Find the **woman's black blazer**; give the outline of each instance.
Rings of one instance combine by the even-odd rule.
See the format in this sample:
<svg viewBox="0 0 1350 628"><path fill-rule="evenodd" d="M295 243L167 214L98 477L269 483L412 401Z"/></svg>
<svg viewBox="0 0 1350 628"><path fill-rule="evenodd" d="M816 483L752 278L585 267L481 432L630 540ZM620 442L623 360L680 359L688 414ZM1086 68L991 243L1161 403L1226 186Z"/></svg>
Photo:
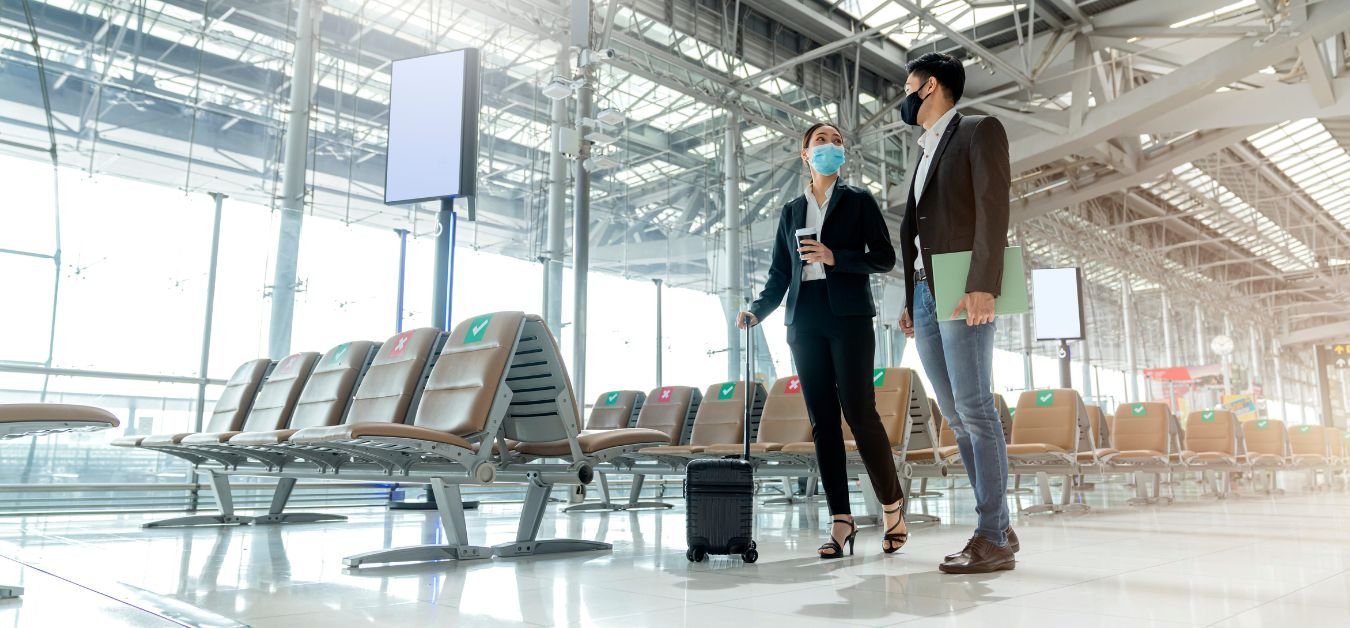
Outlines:
<svg viewBox="0 0 1350 628"><path fill-rule="evenodd" d="M869 282L869 274L890 272L896 264L896 256L886 223L875 199L868 190L838 182L824 213L821 242L833 252L835 264L824 268L831 309L835 315L875 317L876 313ZM764 288L749 310L762 322L782 303L785 294L787 301L785 324L792 325L803 269L794 232L806 225L807 200L803 194L787 204L782 209L772 254L772 262Z"/></svg>

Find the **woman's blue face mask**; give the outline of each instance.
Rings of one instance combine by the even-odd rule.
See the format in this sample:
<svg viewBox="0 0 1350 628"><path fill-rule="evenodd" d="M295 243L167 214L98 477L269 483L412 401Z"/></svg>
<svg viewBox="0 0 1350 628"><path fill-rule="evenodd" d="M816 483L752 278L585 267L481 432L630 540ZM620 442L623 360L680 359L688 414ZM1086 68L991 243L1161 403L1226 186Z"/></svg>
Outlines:
<svg viewBox="0 0 1350 628"><path fill-rule="evenodd" d="M843 147L833 144L823 144L809 148L809 157L812 168L821 175L829 176L837 173L845 162L845 153Z"/></svg>

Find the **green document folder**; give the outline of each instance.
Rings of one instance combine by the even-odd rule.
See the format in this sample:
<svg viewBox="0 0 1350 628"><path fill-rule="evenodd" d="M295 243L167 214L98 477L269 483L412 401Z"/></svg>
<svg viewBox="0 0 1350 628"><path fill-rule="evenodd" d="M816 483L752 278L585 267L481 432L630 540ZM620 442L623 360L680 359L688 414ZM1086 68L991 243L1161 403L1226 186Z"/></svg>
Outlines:
<svg viewBox="0 0 1350 628"><path fill-rule="evenodd" d="M971 251L932 255L933 268L930 277L936 303L936 313L939 320L953 320L950 315L965 295L971 257ZM1006 247L1005 252L1004 269L1000 296L996 298L996 315L1001 316L1029 313L1029 301L1022 247Z"/></svg>

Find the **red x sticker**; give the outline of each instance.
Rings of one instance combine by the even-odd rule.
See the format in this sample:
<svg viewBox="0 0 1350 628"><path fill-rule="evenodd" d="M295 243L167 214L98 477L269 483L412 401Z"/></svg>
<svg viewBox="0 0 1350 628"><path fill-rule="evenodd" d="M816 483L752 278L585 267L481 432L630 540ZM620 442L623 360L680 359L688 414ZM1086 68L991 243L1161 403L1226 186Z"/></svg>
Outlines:
<svg viewBox="0 0 1350 628"><path fill-rule="evenodd" d="M390 353L391 356L399 356L407 347L413 333L412 331L406 331L397 336L394 342L394 345Z"/></svg>
<svg viewBox="0 0 1350 628"><path fill-rule="evenodd" d="M796 394L801 393L801 388L800 377L795 376L790 378L785 387L785 392L791 394Z"/></svg>
<svg viewBox="0 0 1350 628"><path fill-rule="evenodd" d="M275 370L278 373L286 373L293 369L298 363L298 354L291 354L282 360L278 365Z"/></svg>
<svg viewBox="0 0 1350 628"><path fill-rule="evenodd" d="M658 396L658 401L663 402L668 402L672 400L673 394L673 387L662 387Z"/></svg>

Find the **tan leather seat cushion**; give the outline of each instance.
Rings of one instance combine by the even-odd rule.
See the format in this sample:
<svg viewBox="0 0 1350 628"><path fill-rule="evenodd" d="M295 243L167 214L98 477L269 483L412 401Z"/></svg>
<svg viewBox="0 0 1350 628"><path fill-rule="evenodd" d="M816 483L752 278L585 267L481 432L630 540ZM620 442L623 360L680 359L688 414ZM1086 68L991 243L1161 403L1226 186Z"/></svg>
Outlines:
<svg viewBox="0 0 1350 628"><path fill-rule="evenodd" d="M120 425L118 419L108 411L98 407L66 404L21 403L17 404L0 404L0 422L88 422L105 424L109 427L116 427Z"/></svg>
<svg viewBox="0 0 1350 628"><path fill-rule="evenodd" d="M121 447L136 447L140 446L145 437L143 436L122 436L109 441L111 445Z"/></svg>
<svg viewBox="0 0 1350 628"><path fill-rule="evenodd" d="M1249 453L1248 456L1248 461L1254 464L1261 464L1265 465L1276 464L1280 464L1284 461L1283 457L1270 454L1256 453L1257 454Z"/></svg>
<svg viewBox="0 0 1350 628"><path fill-rule="evenodd" d="M1236 463L1237 459L1233 456L1225 453L1217 452L1212 452L1196 453L1192 452L1183 458L1188 462L1205 462Z"/></svg>
<svg viewBox="0 0 1350 628"><path fill-rule="evenodd" d="M411 425L384 423L358 423L344 425L312 427L300 430L290 438L290 442L298 444L318 444L367 438L402 438L454 445L467 449L473 449L472 443L458 436L437 430L432 430Z"/></svg>
<svg viewBox="0 0 1350 628"><path fill-rule="evenodd" d="M816 455L814 442L804 442L792 443L783 445L780 451L785 454L802 455ZM853 452L857 451L856 441L850 440L845 440L844 443L846 452Z"/></svg>
<svg viewBox="0 0 1350 628"><path fill-rule="evenodd" d="M1296 454L1291 457L1295 462L1305 464L1325 464L1327 460L1325 456L1314 454Z"/></svg>
<svg viewBox="0 0 1350 628"><path fill-rule="evenodd" d="M914 450L907 452L906 460L920 462L933 460L933 451L930 447L924 449ZM944 446L939 447L937 451L938 458L944 460L950 457L959 455L959 447L955 445Z"/></svg>
<svg viewBox="0 0 1350 628"><path fill-rule="evenodd" d="M1095 458L1098 459L1116 453L1117 450L1110 448L1103 448L1088 452L1079 452L1076 459L1081 462L1091 461Z"/></svg>
<svg viewBox="0 0 1350 628"><path fill-rule="evenodd" d="M637 428L620 428L592 431L583 431L578 436L578 444L582 452L588 455L608 449L620 447L668 442L666 433L656 430ZM549 456L570 457L571 451L568 440L556 440L556 441L520 443L513 444L513 449L523 454L537 456Z"/></svg>
<svg viewBox="0 0 1350 628"><path fill-rule="evenodd" d="M185 438L195 433L176 433L174 434L161 434L151 435L144 437L139 446L145 447L175 445L180 443Z"/></svg>
<svg viewBox="0 0 1350 628"><path fill-rule="evenodd" d="M1055 445L1040 443L1025 443L1021 444L1007 445L1007 451L1008 455L1032 455L1054 453L1069 453L1064 449Z"/></svg>
<svg viewBox="0 0 1350 628"><path fill-rule="evenodd" d="M646 448L639 450L639 453L650 455L688 455L700 453L704 451L705 447L696 445L678 446L666 445Z"/></svg>
<svg viewBox="0 0 1350 628"><path fill-rule="evenodd" d="M706 447L703 453L718 455L731 455L743 453L744 449L743 445L737 444L720 444ZM781 451L784 445L781 443L757 443L750 444L750 449L751 453L764 453Z"/></svg>
<svg viewBox="0 0 1350 628"><path fill-rule="evenodd" d="M261 432L244 432L233 437L228 441L231 445L254 446L265 446L281 444L288 441L300 429L286 429Z"/></svg>
<svg viewBox="0 0 1350 628"><path fill-rule="evenodd" d="M1117 451L1111 454L1111 460L1141 460L1166 458L1167 454L1159 451L1149 450L1130 450L1128 451Z"/></svg>
<svg viewBox="0 0 1350 628"><path fill-rule="evenodd" d="M227 442L233 437L241 433L237 431L222 432L191 434L185 437L181 441L182 444L218 444Z"/></svg>

